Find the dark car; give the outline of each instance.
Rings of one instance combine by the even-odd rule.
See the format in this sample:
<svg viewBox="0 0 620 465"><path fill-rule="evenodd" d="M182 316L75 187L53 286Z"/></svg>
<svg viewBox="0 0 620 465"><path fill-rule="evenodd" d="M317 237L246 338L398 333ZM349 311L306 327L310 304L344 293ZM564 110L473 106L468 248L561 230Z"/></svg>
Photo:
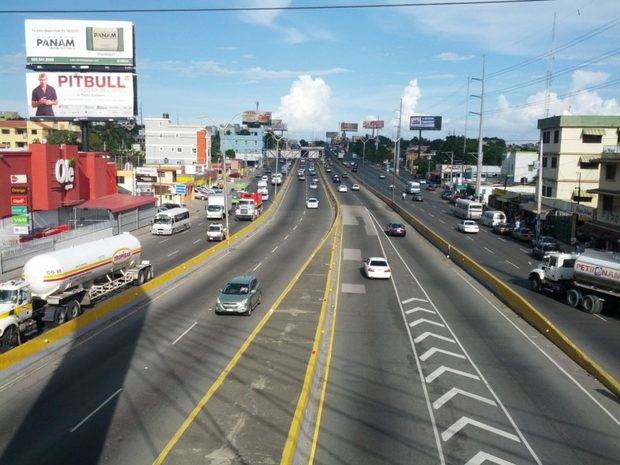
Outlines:
<svg viewBox="0 0 620 465"><path fill-rule="evenodd" d="M399 223L391 223L387 225L386 233L387 235L392 236L400 236L402 237L406 235L406 230L404 225Z"/></svg>
<svg viewBox="0 0 620 465"><path fill-rule="evenodd" d="M537 258L542 259L545 254L552 252L557 252L561 251L561 246L559 242L554 238L550 236L540 236L539 238L532 241L532 255Z"/></svg>
<svg viewBox="0 0 620 465"><path fill-rule="evenodd" d="M181 205L174 203L162 203L157 209L158 213L159 212L175 208L179 208L182 206Z"/></svg>
<svg viewBox="0 0 620 465"><path fill-rule="evenodd" d="M436 191L436 187L432 184L429 184L426 188L427 191Z"/></svg>
<svg viewBox="0 0 620 465"><path fill-rule="evenodd" d="M347 179L349 177L347 173L343 173L342 176L343 179Z"/></svg>
<svg viewBox="0 0 620 465"><path fill-rule="evenodd" d="M454 194L454 192L452 191L444 191L441 196L442 199L445 200L450 200Z"/></svg>
<svg viewBox="0 0 620 465"><path fill-rule="evenodd" d="M516 239L523 241L531 241L533 238L533 231L529 228L524 227L520 227L520 228L513 230L511 234Z"/></svg>
<svg viewBox="0 0 620 465"><path fill-rule="evenodd" d="M423 201L423 197L422 197L421 193L414 193L412 196L412 200L417 202L421 202Z"/></svg>
<svg viewBox="0 0 620 465"><path fill-rule="evenodd" d="M500 223L502 224L496 224L492 229L495 234L502 235L509 235L511 232L513 228L509 225L505 223Z"/></svg>

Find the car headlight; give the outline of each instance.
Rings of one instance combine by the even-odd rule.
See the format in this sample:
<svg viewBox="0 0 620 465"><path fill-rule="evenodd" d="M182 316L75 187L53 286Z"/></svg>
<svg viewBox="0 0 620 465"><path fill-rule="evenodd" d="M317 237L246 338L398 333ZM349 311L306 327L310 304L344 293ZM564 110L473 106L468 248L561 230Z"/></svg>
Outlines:
<svg viewBox="0 0 620 465"><path fill-rule="evenodd" d="M244 306L247 305L248 301L248 299L246 299L242 300L239 304L240 306Z"/></svg>

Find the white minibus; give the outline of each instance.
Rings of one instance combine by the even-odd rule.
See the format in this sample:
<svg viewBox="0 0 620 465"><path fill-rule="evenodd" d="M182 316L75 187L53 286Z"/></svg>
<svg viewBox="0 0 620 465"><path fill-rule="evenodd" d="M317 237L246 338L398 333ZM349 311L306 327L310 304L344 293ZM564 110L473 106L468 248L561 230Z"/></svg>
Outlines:
<svg viewBox="0 0 620 465"><path fill-rule="evenodd" d="M503 211L490 210L486 210L482 215L480 221L484 225L490 227L494 227L495 225L502 224L506 224L506 216Z"/></svg>
<svg viewBox="0 0 620 465"><path fill-rule="evenodd" d="M454 213L458 218L477 220L481 218L483 209L483 205L480 203L472 200L462 199L458 199L455 205L454 209Z"/></svg>
<svg viewBox="0 0 620 465"><path fill-rule="evenodd" d="M189 210L186 208L174 208L172 209L166 210L156 214L151 229L152 235L171 235L177 232L190 228L190 219Z"/></svg>

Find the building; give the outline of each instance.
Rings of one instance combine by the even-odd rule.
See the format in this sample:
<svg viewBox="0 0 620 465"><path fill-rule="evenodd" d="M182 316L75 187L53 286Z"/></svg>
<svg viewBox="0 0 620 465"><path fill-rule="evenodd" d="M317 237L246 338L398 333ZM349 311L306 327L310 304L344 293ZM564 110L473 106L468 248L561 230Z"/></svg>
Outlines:
<svg viewBox="0 0 620 465"><path fill-rule="evenodd" d="M542 182L542 196L559 199L568 202L573 202L596 209L598 201L596 190L599 186L600 172L598 159L600 159L605 146L616 146L619 140L620 116L567 116L563 115L540 119L538 125L543 143Z"/></svg>
<svg viewBox="0 0 620 465"><path fill-rule="evenodd" d="M236 125L229 128L221 134L220 148L223 154L228 150L234 150L236 159L243 160L253 163L257 162L263 157L265 132L263 126L253 127L249 127Z"/></svg>
<svg viewBox="0 0 620 465"><path fill-rule="evenodd" d="M435 172L440 178L442 184L449 184L453 178L455 184L463 184L476 179L477 165L470 165L456 164L452 165L448 164L436 164ZM493 165L483 165L482 170L482 180L487 181L496 182L500 182L501 167Z"/></svg>
<svg viewBox="0 0 620 465"><path fill-rule="evenodd" d="M504 155L501 167L501 176L508 183L529 183L533 181L537 174L537 168L538 152L533 151L511 150Z"/></svg>
<svg viewBox="0 0 620 465"><path fill-rule="evenodd" d="M12 111L0 111L0 120L13 120L22 119L18 112Z"/></svg>
<svg viewBox="0 0 620 465"><path fill-rule="evenodd" d="M27 149L30 144L39 143L45 143L51 132L57 130L67 130L80 134L80 128L66 121L58 121L42 122L26 120L4 120L0 119L0 148L9 149Z"/></svg>
<svg viewBox="0 0 620 465"><path fill-rule="evenodd" d="M620 141L615 145L604 146L602 155L595 161L600 162L600 175L598 188L592 190L591 194L597 194L599 199L597 208L594 213L593 220L587 223L583 229L594 239L594 247L620 252Z"/></svg>
<svg viewBox="0 0 620 465"><path fill-rule="evenodd" d="M197 125L173 124L168 115L164 114L162 118L144 118L145 126L144 131L145 137L146 165L162 164L169 165L207 165L209 162L207 157L209 141L206 130L203 126Z"/></svg>

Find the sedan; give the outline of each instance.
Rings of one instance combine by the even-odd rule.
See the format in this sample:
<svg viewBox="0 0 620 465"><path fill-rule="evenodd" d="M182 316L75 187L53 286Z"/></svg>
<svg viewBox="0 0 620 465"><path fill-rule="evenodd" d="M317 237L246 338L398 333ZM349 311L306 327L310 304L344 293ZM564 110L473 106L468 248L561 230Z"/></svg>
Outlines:
<svg viewBox="0 0 620 465"><path fill-rule="evenodd" d="M258 279L252 276L237 276L230 281L221 291L216 301L215 314L230 313L240 313L249 316L256 307L261 303L262 297L261 287Z"/></svg>
<svg viewBox="0 0 620 465"><path fill-rule="evenodd" d="M441 196L442 199L445 200L450 200L454 194L454 192L450 191L444 191Z"/></svg>
<svg viewBox="0 0 620 465"><path fill-rule="evenodd" d="M399 223L391 223L387 225L386 233L387 235L392 236L398 236L402 237L406 236L406 230L404 225Z"/></svg>
<svg viewBox="0 0 620 465"><path fill-rule="evenodd" d="M351 190L355 191L359 191L360 190L360 186L358 184L354 184L351 186Z"/></svg>
<svg viewBox="0 0 620 465"><path fill-rule="evenodd" d="M512 231L512 237L519 240L524 241L531 241L533 238L533 232L530 228L521 227Z"/></svg>
<svg viewBox="0 0 620 465"><path fill-rule="evenodd" d="M348 179L348 177L349 177L347 173L343 173L342 176L343 179Z"/></svg>
<svg viewBox="0 0 620 465"><path fill-rule="evenodd" d="M541 236L538 240L533 240L532 255L536 258L541 259L547 254L553 252L560 252L561 248L560 243L552 237L545 236Z"/></svg>
<svg viewBox="0 0 620 465"><path fill-rule="evenodd" d="M457 224L456 229L459 231L466 233L478 233L479 229L478 225L475 221L471 220L462 220Z"/></svg>
<svg viewBox="0 0 620 465"><path fill-rule="evenodd" d="M316 209L319 207L319 203L318 199L314 198L310 198L306 201L306 205L307 209Z"/></svg>
<svg viewBox="0 0 620 465"><path fill-rule="evenodd" d="M492 230L495 234L502 235L508 235L512 232L512 227L509 225L505 223L501 223L493 226Z"/></svg>
<svg viewBox="0 0 620 465"><path fill-rule="evenodd" d="M314 190L318 189L318 184L314 182L309 185L309 189L313 189Z"/></svg>
<svg viewBox="0 0 620 465"><path fill-rule="evenodd" d="M391 279L391 270L388 263L386 259L382 257L369 257L364 260L363 265L364 273L368 279Z"/></svg>
<svg viewBox="0 0 620 465"><path fill-rule="evenodd" d="M342 184L341 183L338 187L338 192L344 193L348 192L348 189L346 185Z"/></svg>
<svg viewBox="0 0 620 465"><path fill-rule="evenodd" d="M422 197L421 193L414 193L412 196L412 200L417 202L421 202L423 201L423 197Z"/></svg>

